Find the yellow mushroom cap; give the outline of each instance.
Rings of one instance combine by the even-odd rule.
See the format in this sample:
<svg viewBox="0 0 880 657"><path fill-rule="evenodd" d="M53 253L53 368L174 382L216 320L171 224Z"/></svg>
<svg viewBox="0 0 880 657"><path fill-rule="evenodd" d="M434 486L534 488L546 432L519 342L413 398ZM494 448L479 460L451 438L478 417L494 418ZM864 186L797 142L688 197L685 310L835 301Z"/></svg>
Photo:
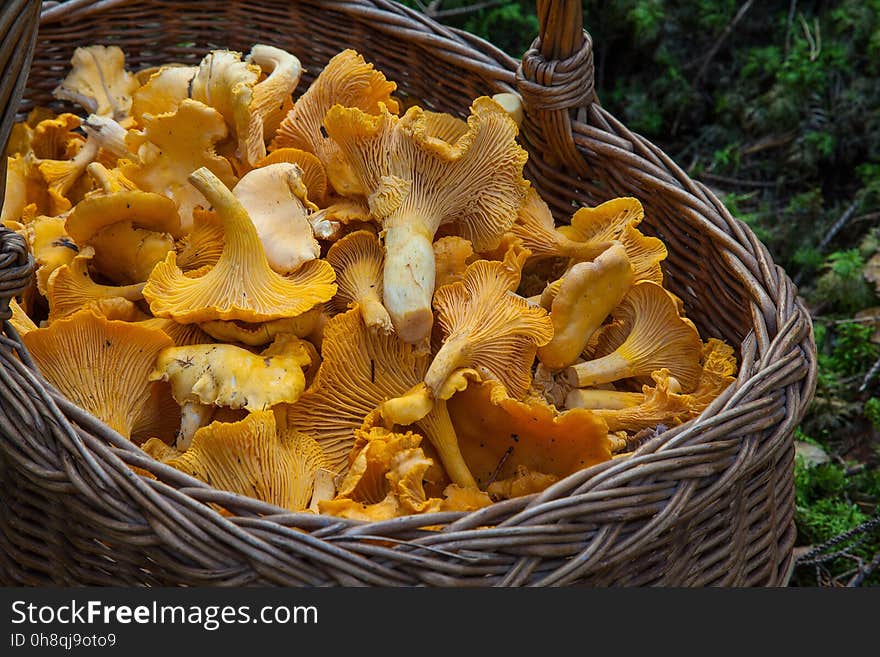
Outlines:
<svg viewBox="0 0 880 657"><path fill-rule="evenodd" d="M293 511L300 511L307 508L311 495L315 472L324 464L319 451L315 451L315 445L297 435L277 432L274 415L271 411L259 411L251 414L241 421L233 423L214 422L197 430L190 447L183 453L165 460L167 464L209 484L215 488L254 498Z"/></svg>
<svg viewBox="0 0 880 657"><path fill-rule="evenodd" d="M570 384L579 387L587 387L633 377L648 377L654 371L665 367L681 384L683 392L691 392L697 384L701 368L702 341L696 328L691 321L679 316L677 307L672 299L661 286L649 281L642 281L633 285L612 313L612 317L627 316L629 329L626 339L610 354L570 366L565 372Z"/></svg>
<svg viewBox="0 0 880 657"><path fill-rule="evenodd" d="M143 125L145 117L174 112L182 101L189 97L189 87L198 70L197 66L168 65L160 67L152 72L143 83L132 95L131 115L137 123Z"/></svg>
<svg viewBox="0 0 880 657"><path fill-rule="evenodd" d="M322 313L322 306L317 306L298 316L258 323L216 320L203 322L198 325L204 333L217 340L225 342L236 342L251 346L260 346L270 343L280 334L290 334L303 338L308 337L317 326Z"/></svg>
<svg viewBox="0 0 880 657"><path fill-rule="evenodd" d="M170 317L181 323L204 322L218 319L257 322L297 316L330 299L336 292L335 275L332 266L324 260L311 260L287 278L271 270L256 230L243 206L223 183L207 169L201 168L190 174L190 180L210 201L224 227L225 236L223 249L217 262L206 271L199 269L199 275L185 273L176 266L176 252L169 252L168 257L154 268L143 291L154 316Z"/></svg>
<svg viewBox="0 0 880 657"><path fill-rule="evenodd" d="M108 320L89 309L83 309L46 327L30 331L21 338L45 378L73 403L94 415L124 436L130 436L132 428L150 394L150 372L159 353L171 345L171 339L162 331L141 327L129 322Z"/></svg>
<svg viewBox="0 0 880 657"><path fill-rule="evenodd" d="M519 465L511 476L500 480L496 480L487 486L487 492L497 499L508 499L540 492L559 480L559 476L538 472L532 472L527 466Z"/></svg>
<svg viewBox="0 0 880 657"><path fill-rule="evenodd" d="M419 355L412 346L404 343L395 336L369 330L362 320L359 309L354 308L329 320L325 327L321 350L322 362L313 382L299 400L287 408L288 426L315 438L324 450L333 469L344 472L354 439L354 430L361 427L366 416L387 400L401 396L421 381L428 364L428 355Z"/></svg>
<svg viewBox="0 0 880 657"><path fill-rule="evenodd" d="M291 108L293 93L299 82L302 72L301 62L296 56L282 49L264 44L255 44L246 58L246 62L258 65L265 76L254 85L249 109L251 114L246 143L247 152L246 161L253 167L266 153L266 143L276 131L284 117Z"/></svg>
<svg viewBox="0 0 880 657"><path fill-rule="evenodd" d="M300 149L288 147L277 149L269 153L255 164L256 168L284 162L298 165L302 171L302 181L308 193L308 199L319 206L323 206L328 192L328 183L323 164L314 154Z"/></svg>
<svg viewBox="0 0 880 657"><path fill-rule="evenodd" d="M309 210L307 193L302 177L302 169L296 164L280 162L251 170L242 177L231 191L243 206L255 227L270 266L278 273L287 274L295 272L302 264L320 257L320 246L314 236L311 223L308 218Z"/></svg>
<svg viewBox="0 0 880 657"><path fill-rule="evenodd" d="M326 112L335 104L362 109L371 114L378 113L380 104L397 114L397 105L391 96L397 85L389 81L357 52L351 49L344 49L330 59L309 87L296 101L277 129L269 150L292 147L313 153L326 166L327 162L334 157L336 148L333 142L324 135L322 128Z"/></svg>
<svg viewBox="0 0 880 657"><path fill-rule="evenodd" d="M125 286L114 286L97 283L92 279L88 269L89 263L94 254L93 247L85 247L72 260L69 264L61 266L52 272L47 281L47 296L49 304L49 314L48 319L49 323L69 315L84 307L94 304L100 306L100 302L109 299L123 299L130 302L142 299L143 284L136 284Z"/></svg>
<svg viewBox="0 0 880 657"><path fill-rule="evenodd" d="M35 218L25 226L21 232L28 242L29 248L34 257L36 268L36 282L39 293L45 296L48 292L48 279L55 270L62 266L70 263L78 253L79 249L77 245L66 231L65 220L63 216L53 217L42 215Z"/></svg>
<svg viewBox="0 0 880 657"><path fill-rule="evenodd" d="M334 267L338 289L337 293L327 304L328 311L335 314L342 312L356 304L362 314L366 325L372 329L390 333L393 329L390 317L382 302L382 270L384 259L384 251L378 237L369 231L359 230L348 234L332 244L326 255L326 260Z"/></svg>
<svg viewBox="0 0 880 657"><path fill-rule="evenodd" d="M80 105L90 113L109 116L119 121L128 117L132 101L131 94L140 86L134 75L125 69L125 53L117 46L92 45L76 48L71 59L72 69L52 94L57 98L71 101Z"/></svg>
<svg viewBox="0 0 880 657"><path fill-rule="evenodd" d="M531 380L531 370L538 347L548 343L554 334L552 322L545 309L532 306L511 292L518 285L519 273L509 262L478 260L467 267L463 281L440 288L435 294L434 299L438 323L444 335L443 343L425 376L425 381L436 396L452 372L461 368L474 368L485 377L500 380L512 397L522 398L528 390Z"/></svg>
<svg viewBox="0 0 880 657"><path fill-rule="evenodd" d="M563 477L581 469L610 459L610 444L606 422L590 411L578 409L561 412L539 401L521 402L508 396L500 383L495 380L471 385L448 400L447 405L463 456L480 487L484 488L492 480L502 480L512 476L519 465L526 466L530 471Z"/></svg>
<svg viewBox="0 0 880 657"><path fill-rule="evenodd" d="M192 225L192 210L197 206L209 207L203 195L188 182L188 175L202 167L207 168L227 186L232 188L237 180L229 160L215 153L215 144L227 136L228 131L222 115L216 110L196 100L184 99L173 113L144 117L142 131L131 131L126 139L129 147L137 156L137 160L127 160L120 163L121 172L141 189L167 196L177 202L181 230L186 233Z"/></svg>
<svg viewBox="0 0 880 657"><path fill-rule="evenodd" d="M150 380L170 381L173 395L179 404L194 403L246 409L251 412L267 409L277 404L295 402L305 390L304 367L311 365L311 353L296 336L277 336L270 349L275 348L271 353L256 354L241 347L229 344L199 344L168 347L159 354Z"/></svg>

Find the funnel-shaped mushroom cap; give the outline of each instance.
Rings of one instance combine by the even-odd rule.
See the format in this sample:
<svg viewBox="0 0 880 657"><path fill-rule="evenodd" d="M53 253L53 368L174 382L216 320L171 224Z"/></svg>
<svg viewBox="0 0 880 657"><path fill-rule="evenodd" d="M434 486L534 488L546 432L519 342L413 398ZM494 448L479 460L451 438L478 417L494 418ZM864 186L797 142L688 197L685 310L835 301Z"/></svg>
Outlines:
<svg viewBox="0 0 880 657"><path fill-rule="evenodd" d="M308 218L309 210L306 190L302 177L302 170L298 165L282 162L251 170L242 177L231 191L243 206L255 227L267 259L272 269L281 274L294 273L302 264L320 257L320 246L314 237L311 223Z"/></svg>
<svg viewBox="0 0 880 657"><path fill-rule="evenodd" d="M216 264L222 254L225 243L224 225L214 210L207 210L201 207L196 207L193 211L193 224L191 230L176 243L177 256L176 265L186 272L212 266Z"/></svg>
<svg viewBox="0 0 880 657"><path fill-rule="evenodd" d="M611 316L627 316L630 328L628 336L615 351L602 357L573 365L566 370L566 376L572 385L579 387L587 387L633 377L648 377L653 372L665 367L681 384L683 392L691 392L696 387L701 370L700 363L702 344L698 331L692 322L679 316L675 303L662 286L648 281L642 281L632 286Z"/></svg>
<svg viewBox="0 0 880 657"><path fill-rule="evenodd" d="M452 115L447 113L425 111L425 129L427 136L453 144L468 132L468 126L467 122Z"/></svg>
<svg viewBox="0 0 880 657"><path fill-rule="evenodd" d="M610 459L611 455L607 426L603 420L590 411L578 409L560 412L539 401L521 402L507 396L503 386L495 380L471 385L451 398L447 404L463 456L482 489L491 481L511 477L518 466L526 466L530 471L563 477L578 470Z"/></svg>
<svg viewBox="0 0 880 657"><path fill-rule="evenodd" d="M360 310L354 308L330 319L325 328L321 351L322 363L312 384L295 404L288 407L287 420L290 427L314 437L325 451L333 469L344 471L347 467L347 459L354 440L354 430L361 427L366 416L387 400L401 396L421 381L428 364L428 356L418 354L413 347L402 342L394 335L369 330L362 320Z"/></svg>
<svg viewBox="0 0 880 657"><path fill-rule="evenodd" d="M181 424L181 408L173 397L168 382L154 381L151 385L149 397L132 427L131 440L143 447L144 443L152 439L157 439L167 445L173 444ZM154 455L158 460L163 460Z"/></svg>
<svg viewBox="0 0 880 657"><path fill-rule="evenodd" d="M557 292L552 300L550 316L553 324L554 333L551 341L538 349L537 356L550 369L561 369L574 363L580 356L589 339L623 298L633 283L634 272L624 246L618 242L613 242L609 248L592 261L576 263L563 277Z"/></svg>
<svg viewBox="0 0 880 657"><path fill-rule="evenodd" d="M594 244L603 250L611 240L620 241L625 247L632 263L635 274L635 280L649 280L661 285L663 278L660 262L667 257L667 250L662 241L657 238L645 236L637 228L644 216L643 207L637 199L629 197L619 197L591 208L581 208L572 216L570 225L560 226L557 231L574 243Z"/></svg>
<svg viewBox="0 0 880 657"><path fill-rule="evenodd" d="M82 125L82 118L74 114L68 113L63 113L54 117L45 119L37 123L33 129L29 140L28 149L38 160L69 160L77 154L84 144L83 135L73 131ZM8 153L12 154L12 150L7 149Z"/></svg>
<svg viewBox="0 0 880 657"><path fill-rule="evenodd" d="M108 116L120 121L128 117L133 93L140 86L134 75L125 69L125 55L121 48L114 46L93 45L76 48L71 59L72 69L53 93L56 98L71 101L86 109L90 113Z"/></svg>
<svg viewBox="0 0 880 657"><path fill-rule="evenodd" d="M217 49L204 56L199 65L199 69L190 86L190 97L214 108L223 116L235 146L235 156L250 166L265 153L265 147L262 152L251 153L252 144L250 138L252 130L262 146L262 123L253 114L251 107L255 86L260 76L260 66L242 61L242 53L234 51ZM257 155L253 160L248 159L252 155Z"/></svg>
<svg viewBox="0 0 880 657"><path fill-rule="evenodd" d="M329 110L324 121L328 134L339 146L341 167L333 161L327 165L328 176L339 193L368 195L372 214L383 223L386 256L384 268L384 303L402 340L413 344L426 340L432 327L431 299L435 286L435 267L432 243L439 226L454 221L461 236L469 240L478 251L495 247L510 226L527 194L528 184L521 175L528 154L516 143L517 126L497 103L486 97L474 100L468 120L468 132L452 145L427 134L425 112L416 105L400 119L384 108L378 117L338 105ZM347 187L337 179L339 173L354 182Z"/></svg>
<svg viewBox="0 0 880 657"><path fill-rule="evenodd" d="M392 113L398 113L397 103L390 96L396 89L396 84L389 81L359 54L351 49L346 49L332 57L309 87L296 101L292 110L285 116L276 132L271 146L272 150L289 147L301 149L315 154L325 165L335 155L336 147L332 140L328 139L322 130L326 112L335 104L358 108L370 114L378 114L380 104L384 104Z"/></svg>
<svg viewBox="0 0 880 657"><path fill-rule="evenodd" d="M180 222L176 206L172 200L160 194L135 190L95 195L85 198L76 205L67 217L65 225L67 232L78 245L92 244L95 248L95 268L113 281L121 283L137 283L145 281L155 264L164 258L174 245L173 238L180 233Z"/></svg>
<svg viewBox="0 0 880 657"><path fill-rule="evenodd" d="M190 85L198 70L197 66L168 65L159 68L151 74L145 82L132 95L131 115L138 124L142 125L146 117L174 112L183 100L188 99Z"/></svg>
<svg viewBox="0 0 880 657"><path fill-rule="evenodd" d="M48 279L55 270L62 266L70 263L80 250L65 230L65 218L61 216L56 217L38 216L24 227L22 233L28 242L29 248L34 257L36 268L36 281L38 290L44 297L48 292Z"/></svg>
<svg viewBox="0 0 880 657"><path fill-rule="evenodd" d="M47 283L47 295L49 306L49 322L68 316L84 307L94 305L100 306L101 301L109 299L120 298L132 302L142 299L143 283L126 286L114 286L97 283L92 279L88 269L89 262L94 254L93 247L86 247L68 264L60 267L51 273Z"/></svg>
<svg viewBox="0 0 880 657"><path fill-rule="evenodd" d="M214 422L196 431L192 444L184 453L166 460L167 464L209 484L215 488L254 498L293 511L306 509L311 496L314 474L322 465L322 459L314 444L293 434L277 434L274 414L270 410L251 414L243 420L233 423Z"/></svg>
<svg viewBox="0 0 880 657"><path fill-rule="evenodd" d="M300 149L292 148L280 148L269 153L254 165L258 168L284 162L298 165L302 171L301 177L308 194L308 199L320 207L324 205L328 190L328 183L323 164L314 154Z"/></svg>
<svg viewBox="0 0 880 657"><path fill-rule="evenodd" d="M349 458L350 462L347 473L338 486L337 495L350 498L360 502L370 504L380 502L388 494L389 484L386 476L392 465L395 455L401 451L415 448L420 445L422 437L409 431L405 433L396 433L385 430L380 427L375 427L368 430L356 430L354 442Z"/></svg>
<svg viewBox="0 0 880 657"><path fill-rule="evenodd" d="M51 203L50 207L55 215L65 212L83 196L87 190L82 184L90 182L84 174L89 164L97 158L100 151L100 147L97 141L89 139L85 144L76 154L73 158L65 160L40 160L36 166L46 184Z"/></svg>
<svg viewBox="0 0 880 657"><path fill-rule="evenodd" d="M591 260L608 248L612 237L602 235L599 239L578 241L569 237L563 232L557 229L550 208L534 187L530 187L526 200L510 230L513 235L521 239L523 246L531 251L531 259L540 260L550 257L561 257L568 258L576 262Z"/></svg>
<svg viewBox="0 0 880 657"><path fill-rule="evenodd" d="M471 243L466 239L456 236L445 236L434 241L433 246L435 258L435 284L438 289L445 285L462 281L467 267L474 259L474 252Z"/></svg>
<svg viewBox="0 0 880 657"><path fill-rule="evenodd" d="M230 344L201 344L170 347L159 354L151 379L171 382L173 396L181 405L190 402L234 408L245 408L252 412L269 408L280 403L289 403L297 400L305 389L305 376L302 369L311 365L311 353L297 337L280 335L272 345L276 347L272 354L256 354L246 349Z"/></svg>
<svg viewBox="0 0 880 657"><path fill-rule="evenodd" d="M188 175L203 166L213 173L229 188L237 182L232 167L228 160L216 154L214 148L216 143L227 136L227 128L222 115L215 109L195 100L187 99L182 101L174 113L145 117L143 132L130 132L126 143L137 154L138 160L120 163L121 172L142 189L167 196L177 202L182 232L187 232L192 224L192 209L198 205L209 207L203 195L188 182Z"/></svg>
<svg viewBox="0 0 880 657"><path fill-rule="evenodd" d="M44 377L74 404L91 413L124 436L130 436L131 430L150 394L150 373L158 354L173 343L163 331L141 327L128 322L108 320L85 308L44 328L33 330L22 336L23 341Z"/></svg>
<svg viewBox="0 0 880 657"><path fill-rule="evenodd" d="M243 206L223 183L207 169L203 168L191 173L190 180L210 201L223 224L225 233L224 247L219 260L207 271L198 276L184 274L176 265L176 255L172 250L165 261L156 265L144 289L144 294L155 316L170 317L182 323L203 322L219 319L258 322L296 316L331 298L336 292L335 275L332 266L323 260L313 260L301 266L293 276L285 277L271 270L256 230Z"/></svg>
<svg viewBox="0 0 880 657"><path fill-rule="evenodd" d="M436 395L453 372L460 368L474 368L485 377L501 381L512 397L521 398L527 393L531 380L531 370L538 347L548 343L553 336L553 323L544 308L531 306L522 298L512 293L519 283L519 272L507 262L478 260L467 267L463 281L439 288L434 297L437 319L444 335L443 344L433 360L424 380Z"/></svg>
<svg viewBox="0 0 880 657"><path fill-rule="evenodd" d="M372 329L390 333L393 329L390 318L382 302L382 272L384 257L384 250L376 234L361 229L349 234L335 242L327 252L326 259L335 269L338 288L337 294L327 304L327 310L334 314L340 313L356 304L360 310L366 325Z"/></svg>

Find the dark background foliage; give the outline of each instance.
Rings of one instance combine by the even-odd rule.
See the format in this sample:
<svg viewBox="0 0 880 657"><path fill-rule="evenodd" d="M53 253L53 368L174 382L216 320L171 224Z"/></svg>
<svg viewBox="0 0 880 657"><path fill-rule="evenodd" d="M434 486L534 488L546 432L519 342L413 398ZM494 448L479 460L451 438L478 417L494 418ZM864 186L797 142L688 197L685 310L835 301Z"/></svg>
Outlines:
<svg viewBox="0 0 880 657"><path fill-rule="evenodd" d="M584 23L593 38L598 99L633 131L656 143L693 177L709 185L739 219L747 223L799 286L813 316L820 361L820 377L814 401L796 435L799 454L796 467L798 548L800 559L790 582L795 586L880 585L880 528L876 522L880 492L880 304L877 285L880 281L880 0L684 0L583 0ZM538 33L534 1L410 0L405 3L447 24L477 34L518 58ZM841 542L815 552L832 538Z"/></svg>

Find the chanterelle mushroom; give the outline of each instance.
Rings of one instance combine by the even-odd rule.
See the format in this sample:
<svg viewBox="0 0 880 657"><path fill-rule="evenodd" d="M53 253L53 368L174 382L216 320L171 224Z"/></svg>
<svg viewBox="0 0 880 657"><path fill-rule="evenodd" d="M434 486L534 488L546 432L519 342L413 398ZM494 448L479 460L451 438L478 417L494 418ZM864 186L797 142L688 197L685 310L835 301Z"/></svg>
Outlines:
<svg viewBox="0 0 880 657"><path fill-rule="evenodd" d="M632 286L618 306L612 313L613 317L626 315L628 319L629 332L626 338L615 351L599 358L575 364L565 370L565 374L570 383L577 387L586 387L633 377L648 377L651 373L664 367L679 381L684 392L691 392L697 384L701 370L700 365L702 342L695 326L687 319L680 317L674 301L661 286L649 281L641 281Z"/></svg>
<svg viewBox="0 0 880 657"><path fill-rule="evenodd" d="M516 267L515 253L504 261L478 260L468 266L462 281L439 288L434 296L438 322L444 336L442 345L433 360L425 378L428 387L437 395L451 374L459 368L475 368L485 377L500 380L513 398L522 398L528 390L531 380L531 371L537 348L548 343L553 336L553 323L544 308L532 306L512 292L519 284L520 270Z"/></svg>
<svg viewBox="0 0 880 657"><path fill-rule="evenodd" d="M357 307L330 319L325 328L321 351L322 363L313 382L297 402L287 407L287 422L289 427L314 437L324 450L333 469L344 470L354 439L354 430L361 427L365 417L385 401L402 395L421 381L428 364L428 356L417 354L413 347L399 340L396 335L368 330Z"/></svg>
<svg viewBox="0 0 880 657"><path fill-rule="evenodd" d="M298 337L280 334L269 348L258 354L231 344L201 344L170 347L160 352L150 379L170 381L174 398L182 406L221 406L231 408L244 408L251 412L267 409L279 404L298 400L306 387L303 369L312 365L312 354ZM189 427L183 426L177 444L185 447L192 436Z"/></svg>
<svg viewBox="0 0 880 657"><path fill-rule="evenodd" d="M382 302L382 269L384 254L382 246L375 234L363 229L349 234L335 242L328 251L326 257L336 272L338 291L336 295L327 305L329 311L335 314L343 312L356 303L368 327L388 333L393 330L390 318Z"/></svg>
<svg viewBox="0 0 880 657"><path fill-rule="evenodd" d="M559 369L569 366L577 360L590 338L611 312L620 302L633 283L634 273L624 245L613 241L612 246L592 261L577 263L562 277L559 289L552 301L550 315L555 333L550 342L538 348L537 357L550 369Z"/></svg>
<svg viewBox="0 0 880 657"><path fill-rule="evenodd" d="M463 237L470 240L477 251L494 247L513 222L529 188L521 173L528 154L516 143L517 125L496 102L485 96L472 102L468 132L452 145L427 133L424 110L415 105L400 119L383 107L382 113L374 117L356 109L336 105L328 111L324 123L329 136L338 144L342 163L332 162L326 166L332 185L342 194L367 196L372 214L382 222L386 257L384 267L384 302L398 335L408 343L417 344L428 338L433 322L431 302L435 287L434 237L440 225L454 221Z"/></svg>
<svg viewBox="0 0 880 657"><path fill-rule="evenodd" d="M356 108L371 114L377 114L381 102L393 113L397 114L398 106L391 96L397 85L389 81L359 54L350 48L338 53L329 60L309 87L298 99L279 125L271 145L271 150L292 147L313 153L324 165L335 157L336 146L322 130L326 112L335 104Z"/></svg>
<svg viewBox="0 0 880 657"><path fill-rule="evenodd" d="M158 354L172 344L171 339L161 330L141 327L129 322L108 320L89 309L83 309L46 327L30 331L21 337L44 377L73 403L94 415L125 437L129 437L142 408L149 398L151 390L149 376Z"/></svg>
<svg viewBox="0 0 880 657"><path fill-rule="evenodd" d="M71 101L80 105L90 113L109 116L118 121L122 121L128 117L132 102L131 95L139 86L136 77L125 69L125 55L121 48L114 46L94 45L76 48L71 59L72 69L52 94L57 98Z"/></svg>
<svg viewBox="0 0 880 657"><path fill-rule="evenodd" d="M324 464L323 457L317 445L304 436L277 432L274 414L270 411L258 411L235 423L214 422L196 431L191 445L185 452L178 454L171 453L164 459L165 463L209 484L215 488L247 496L293 511L301 511L307 508L311 498L315 474Z"/></svg>
<svg viewBox="0 0 880 657"><path fill-rule="evenodd" d="M255 227L242 205L225 185L205 167L190 174L189 179L210 201L224 225L225 239L220 259L206 271L199 270L199 275L186 274L177 267L175 251L169 252L166 260L156 265L143 291L154 316L171 317L182 323L205 322L218 319L257 322L296 316L329 299L336 293L335 275L331 265L322 259L308 261L287 278L271 269Z"/></svg>
<svg viewBox="0 0 880 657"><path fill-rule="evenodd" d="M320 257L320 246L315 238L308 216L310 209L307 198L307 192L302 177L302 170L298 165L289 163L277 163L254 169L245 174L232 189L233 194L241 202L255 227L270 266L280 274L294 273L302 264Z"/></svg>

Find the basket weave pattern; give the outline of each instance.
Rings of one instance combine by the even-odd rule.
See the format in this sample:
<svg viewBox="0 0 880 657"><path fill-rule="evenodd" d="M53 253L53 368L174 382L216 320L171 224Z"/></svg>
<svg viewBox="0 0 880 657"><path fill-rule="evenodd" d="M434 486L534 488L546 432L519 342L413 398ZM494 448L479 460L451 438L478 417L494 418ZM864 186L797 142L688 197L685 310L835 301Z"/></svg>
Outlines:
<svg viewBox="0 0 880 657"><path fill-rule="evenodd" d="M431 109L462 115L474 97L515 90L522 95L526 114L521 137L530 157L525 171L561 222L570 218L575 205L592 205L616 196L638 196L645 208L644 232L661 238L670 252L664 266L668 288L680 297L703 337L719 337L738 347L740 376L700 417L649 439L631 455L573 474L539 494L505 501L473 513L442 513L365 523L283 510L217 490L150 459L134 445L63 398L40 377L7 321L0 342L0 581L4 585L381 585L475 586L570 585L775 586L785 584L795 538L792 435L814 391L816 370L812 325L791 281L750 231L706 187L690 179L663 151L630 131L598 104L592 82L592 43L581 27L580 1L538 1L541 34L520 63L477 37L452 30L392 2L357 0L352 2L100 0L44 3L39 17L30 1L6 3L20 17L19 38L40 26L32 61L20 56L17 64L30 72L25 90L4 84L3 143L11 123L36 105L62 106L50 97L78 45L115 43L124 49L129 68L174 61L196 63L211 47L247 51L255 43L271 43L297 54L306 69L300 92L332 56L346 46L358 50L406 94ZM0 232L0 310L29 284L33 264L21 237L5 229ZM10 39L3 39L0 60L10 61ZM217 502L233 513L226 517L204 503ZM130 465L154 473L156 481L135 474Z"/></svg>

